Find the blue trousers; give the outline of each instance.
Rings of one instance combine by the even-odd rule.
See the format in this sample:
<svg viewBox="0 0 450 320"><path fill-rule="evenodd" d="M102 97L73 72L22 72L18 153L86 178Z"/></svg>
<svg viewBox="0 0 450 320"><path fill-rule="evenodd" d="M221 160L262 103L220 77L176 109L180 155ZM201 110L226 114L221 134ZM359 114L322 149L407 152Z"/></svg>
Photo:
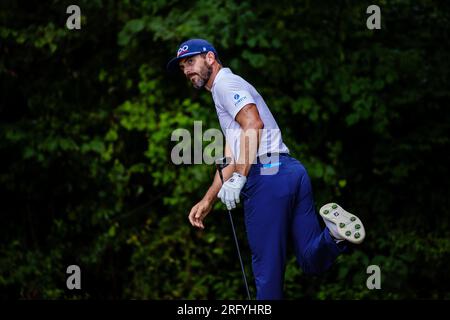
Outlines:
<svg viewBox="0 0 450 320"><path fill-rule="evenodd" d="M293 246L298 264L306 274L318 274L327 270L333 263L339 254L345 250L345 245L337 244L331 237L327 228L321 229L315 209L310 179L305 168L299 161L287 154L280 154L277 162L270 164L263 164L264 160L252 165L248 175L246 184L242 191L246 195L242 197L244 207L246 231L249 245L252 255L252 267L257 289L257 299L282 299L286 258L287 245L289 240L293 240Z"/></svg>

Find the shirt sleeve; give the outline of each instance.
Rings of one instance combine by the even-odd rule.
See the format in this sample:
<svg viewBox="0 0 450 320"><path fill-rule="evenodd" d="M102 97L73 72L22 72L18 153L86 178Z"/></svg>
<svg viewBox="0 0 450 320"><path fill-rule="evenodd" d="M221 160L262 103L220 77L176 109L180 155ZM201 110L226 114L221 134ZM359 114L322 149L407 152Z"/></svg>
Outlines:
<svg viewBox="0 0 450 320"><path fill-rule="evenodd" d="M239 84L232 81L223 82L218 89L218 95L220 102L223 107L232 117L234 120L238 113L245 105L250 104L256 104L254 99L250 93L246 89L243 85L239 85Z"/></svg>

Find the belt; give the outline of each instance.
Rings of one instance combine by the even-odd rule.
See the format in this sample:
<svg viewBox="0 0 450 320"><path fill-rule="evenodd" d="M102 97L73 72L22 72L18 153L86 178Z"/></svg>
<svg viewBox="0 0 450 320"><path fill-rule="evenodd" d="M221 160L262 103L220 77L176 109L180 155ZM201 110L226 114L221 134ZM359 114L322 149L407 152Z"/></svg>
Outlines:
<svg viewBox="0 0 450 320"><path fill-rule="evenodd" d="M261 163L266 164L275 161L273 160L283 156L290 156L289 153L281 153L275 152L273 153L268 153L258 156L257 155L256 161L257 159L257 163Z"/></svg>

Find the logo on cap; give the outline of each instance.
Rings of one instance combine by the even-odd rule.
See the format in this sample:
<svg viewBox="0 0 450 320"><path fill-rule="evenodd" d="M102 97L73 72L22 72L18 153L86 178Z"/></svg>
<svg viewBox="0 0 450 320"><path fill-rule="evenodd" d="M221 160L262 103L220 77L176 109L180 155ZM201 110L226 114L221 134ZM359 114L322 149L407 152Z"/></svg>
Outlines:
<svg viewBox="0 0 450 320"><path fill-rule="evenodd" d="M177 53L177 57L178 57L182 54L186 53L188 51L189 47L187 45L183 45L185 46L179 48Z"/></svg>
<svg viewBox="0 0 450 320"><path fill-rule="evenodd" d="M235 94L234 97L235 100L238 100L240 96L238 95L240 94Z"/></svg>

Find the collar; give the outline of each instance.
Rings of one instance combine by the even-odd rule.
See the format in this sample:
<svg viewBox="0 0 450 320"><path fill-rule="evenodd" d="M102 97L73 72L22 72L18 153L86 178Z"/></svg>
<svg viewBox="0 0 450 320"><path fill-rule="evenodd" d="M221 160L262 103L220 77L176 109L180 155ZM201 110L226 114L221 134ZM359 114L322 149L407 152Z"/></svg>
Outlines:
<svg viewBox="0 0 450 320"><path fill-rule="evenodd" d="M231 74L232 72L230 68L228 68L222 67L217 74L213 82L213 84L211 90L211 92L214 88L215 84L219 82L223 76L227 74Z"/></svg>

